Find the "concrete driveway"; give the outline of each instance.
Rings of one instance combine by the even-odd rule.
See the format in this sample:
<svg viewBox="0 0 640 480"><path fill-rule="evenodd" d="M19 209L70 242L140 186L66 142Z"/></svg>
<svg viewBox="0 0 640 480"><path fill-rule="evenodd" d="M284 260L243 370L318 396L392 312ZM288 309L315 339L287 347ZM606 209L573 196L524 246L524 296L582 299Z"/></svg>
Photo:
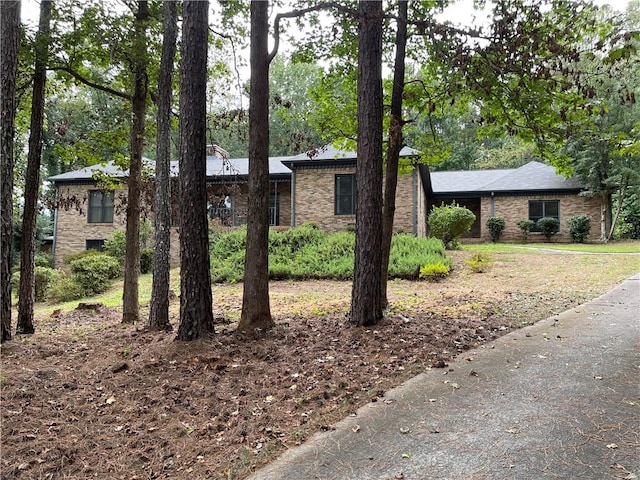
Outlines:
<svg viewBox="0 0 640 480"><path fill-rule="evenodd" d="M636 275L609 293L586 304L505 336L482 348L466 352L444 369L428 371L388 393L384 400L362 407L355 416L341 421L333 431L315 435L303 445L285 452L281 457L249 478L253 480L285 480L324 479L328 480L437 479L524 479L640 479L640 275Z"/></svg>

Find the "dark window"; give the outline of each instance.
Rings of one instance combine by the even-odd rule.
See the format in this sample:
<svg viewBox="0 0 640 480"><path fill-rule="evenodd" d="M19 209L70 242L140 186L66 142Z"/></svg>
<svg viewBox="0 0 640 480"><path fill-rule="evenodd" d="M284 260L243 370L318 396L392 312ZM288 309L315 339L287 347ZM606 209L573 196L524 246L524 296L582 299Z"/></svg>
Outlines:
<svg viewBox="0 0 640 480"><path fill-rule="evenodd" d="M88 223L113 223L113 192L107 193L97 190L93 190L89 192Z"/></svg>
<svg viewBox="0 0 640 480"><path fill-rule="evenodd" d="M339 174L335 176L335 215L351 215L355 214L355 195L356 193L355 174Z"/></svg>
<svg viewBox="0 0 640 480"><path fill-rule="evenodd" d="M101 240L86 240L86 250L92 250L103 251L104 249L104 240L100 239Z"/></svg>
<svg viewBox="0 0 640 480"><path fill-rule="evenodd" d="M529 220L536 222L541 218L545 217L549 217L556 218L559 222L559 201L555 200L551 200L547 201L529 201ZM541 231L535 226L532 231Z"/></svg>

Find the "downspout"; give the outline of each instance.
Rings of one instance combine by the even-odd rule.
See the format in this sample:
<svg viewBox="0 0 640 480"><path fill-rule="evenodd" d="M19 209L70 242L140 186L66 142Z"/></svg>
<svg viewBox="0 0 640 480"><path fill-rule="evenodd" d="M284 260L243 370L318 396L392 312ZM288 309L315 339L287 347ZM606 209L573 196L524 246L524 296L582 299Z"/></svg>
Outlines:
<svg viewBox="0 0 640 480"><path fill-rule="evenodd" d="M296 227L296 173L295 169L292 169L291 180L291 223L290 221L291 227Z"/></svg>
<svg viewBox="0 0 640 480"><path fill-rule="evenodd" d="M491 216L495 216L495 203L494 192L491 192L491 197L490 212Z"/></svg>
<svg viewBox="0 0 640 480"><path fill-rule="evenodd" d="M417 169L414 169L412 173L412 216L413 233L416 237L418 232L417 219L418 218L417 211Z"/></svg>
<svg viewBox="0 0 640 480"><path fill-rule="evenodd" d="M58 211L58 199L59 191L56 185L55 193L54 214L53 235L52 254L54 261L54 268L56 265L56 257L57 235Z"/></svg>

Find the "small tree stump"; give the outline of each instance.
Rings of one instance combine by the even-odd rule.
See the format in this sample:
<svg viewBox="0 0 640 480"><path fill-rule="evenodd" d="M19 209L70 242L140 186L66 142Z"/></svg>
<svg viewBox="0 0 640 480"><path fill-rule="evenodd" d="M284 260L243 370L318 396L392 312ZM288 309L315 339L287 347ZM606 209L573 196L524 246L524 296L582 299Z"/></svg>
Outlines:
<svg viewBox="0 0 640 480"><path fill-rule="evenodd" d="M76 308L76 310L86 310L97 311L102 310L103 307L104 309L104 304L99 302L95 303L80 302Z"/></svg>

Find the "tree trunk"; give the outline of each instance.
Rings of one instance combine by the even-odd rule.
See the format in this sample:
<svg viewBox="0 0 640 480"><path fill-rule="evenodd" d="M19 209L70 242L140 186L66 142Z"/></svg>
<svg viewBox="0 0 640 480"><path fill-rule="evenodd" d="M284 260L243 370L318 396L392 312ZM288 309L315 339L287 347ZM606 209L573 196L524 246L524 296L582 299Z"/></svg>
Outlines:
<svg viewBox="0 0 640 480"><path fill-rule="evenodd" d="M181 224L180 241L181 274L180 323L177 336L177 340L192 340L214 332L208 236L206 175L206 105L208 14L208 1L185 0L183 4L182 57L180 76L180 148L179 163L180 197L179 204Z"/></svg>
<svg viewBox="0 0 640 480"><path fill-rule="evenodd" d="M139 301L140 243L139 239L140 219L142 156L144 144L144 136L147 92L148 86L146 41L146 31L149 14L147 1L139 1L135 21L135 33L131 67L134 78L134 90L132 98L132 122L130 152L130 158L126 215L126 253L124 271L123 304L123 312L122 323L132 324L137 322L139 317Z"/></svg>
<svg viewBox="0 0 640 480"><path fill-rule="evenodd" d="M1 220L0 245L0 302L1 342L11 340L11 274L12 240L13 233L12 222L13 202L12 204L13 184L14 149L16 103L16 84L18 57L20 42L20 1L1 1L0 6L0 86L1 90L0 119L1 130L0 139L0 216Z"/></svg>
<svg viewBox="0 0 640 480"><path fill-rule="evenodd" d="M33 321L35 294L35 255L37 247L36 229L40 180L40 169L42 150L42 140L44 119L46 74L52 4L51 0L43 0L40 5L39 29L36 38L36 54L34 74L30 125L29 148L25 181L23 221L22 231L19 300L19 308L16 329L16 333L30 334L35 332Z"/></svg>
<svg viewBox="0 0 640 480"><path fill-rule="evenodd" d="M360 326L374 325L382 319L381 287L380 283L382 259L382 142L383 97L381 76L382 54L382 2L378 0L359 0L358 86L358 134L356 180L356 228L354 272L350 318L351 323Z"/></svg>
<svg viewBox="0 0 640 480"><path fill-rule="evenodd" d="M177 1L170 0L164 2L163 19L164 26L162 55L159 76L157 109L158 115L157 150L155 184L154 253L151 301L149 319L149 328L156 330L172 331L172 327L169 320L169 267L170 245L171 209L170 176L170 160L171 150L170 146L172 86L172 82L176 50L177 30Z"/></svg>
<svg viewBox="0 0 640 480"><path fill-rule="evenodd" d="M619 218L622 208L622 204L625 198L625 195L628 184L629 178L625 175L621 186L618 191L618 195L616 211L612 218L609 230L607 234L606 241L608 242L613 236L615 226ZM610 205L610 196L609 198L609 203Z"/></svg>
<svg viewBox="0 0 640 480"><path fill-rule="evenodd" d="M396 196L399 162L400 152L403 146L403 127L402 110L404 87L407 32L408 0L398 0L398 11L395 61L390 113L391 118L389 132L389 142L387 152L387 157L382 219L383 225L382 256L381 285L381 302L384 309L388 306L387 285L391 244L393 235L393 227L396 204Z"/></svg>
<svg viewBox="0 0 640 480"><path fill-rule="evenodd" d="M269 115L268 111L269 89L268 79L269 69L268 36L268 20L269 2L256 0L251 2L251 35L250 58L251 77L250 84L249 129L249 172L248 185L250 202L247 218L247 239L242 312L238 330L252 335L271 328L275 325L270 312L268 258L269 212L269 163L268 159L269 139Z"/></svg>

